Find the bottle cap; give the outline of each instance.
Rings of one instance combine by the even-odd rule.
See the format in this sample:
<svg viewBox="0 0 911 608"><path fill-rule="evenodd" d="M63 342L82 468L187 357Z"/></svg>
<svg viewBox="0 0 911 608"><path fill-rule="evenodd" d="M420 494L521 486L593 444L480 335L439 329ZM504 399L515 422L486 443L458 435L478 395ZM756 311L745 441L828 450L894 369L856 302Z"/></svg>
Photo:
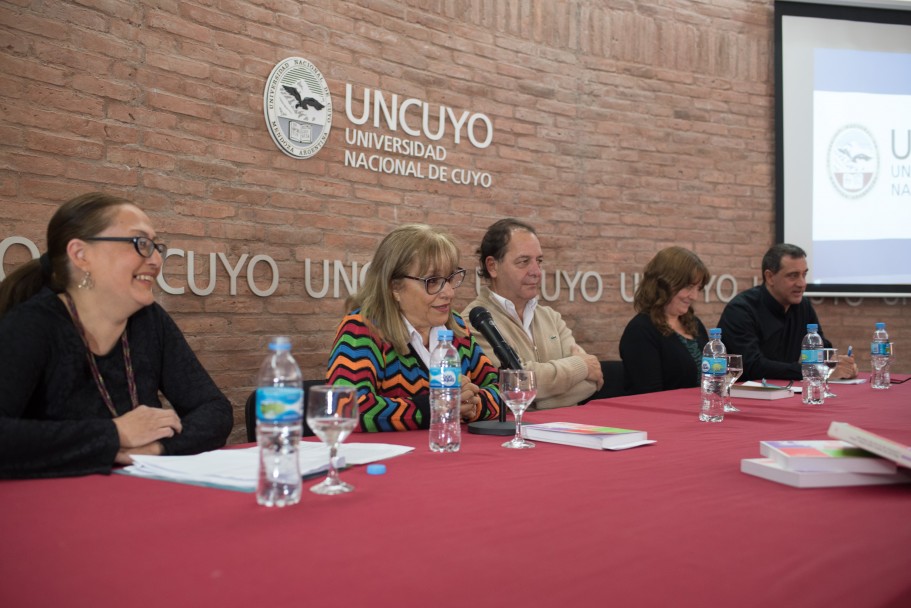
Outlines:
<svg viewBox="0 0 911 608"><path fill-rule="evenodd" d="M812 332L814 333L818 331L818 324L808 324L807 327L808 332Z"/></svg>
<svg viewBox="0 0 911 608"><path fill-rule="evenodd" d="M440 341L447 340L451 341L453 338L453 331L446 329L442 329L438 331L438 340Z"/></svg>
<svg viewBox="0 0 911 608"><path fill-rule="evenodd" d="M719 328L712 328L710 329L709 330L709 336L719 336L722 334L722 330Z"/></svg>
<svg viewBox="0 0 911 608"><path fill-rule="evenodd" d="M376 463L367 465L367 475L382 475L386 473L386 465L379 463Z"/></svg>
<svg viewBox="0 0 911 608"><path fill-rule="evenodd" d="M877 322L875 325L875 326L877 330L881 329L885 329L886 324L883 322Z"/></svg>
<svg viewBox="0 0 911 608"><path fill-rule="evenodd" d="M289 350L291 349L291 341L289 337L285 336L277 336L272 339L269 344L269 349L278 351Z"/></svg>

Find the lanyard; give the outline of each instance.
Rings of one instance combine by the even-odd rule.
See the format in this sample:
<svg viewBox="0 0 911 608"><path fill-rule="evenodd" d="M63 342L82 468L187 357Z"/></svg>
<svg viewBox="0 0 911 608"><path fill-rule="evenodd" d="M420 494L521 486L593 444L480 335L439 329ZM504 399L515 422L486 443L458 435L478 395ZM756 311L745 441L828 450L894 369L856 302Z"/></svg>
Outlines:
<svg viewBox="0 0 911 608"><path fill-rule="evenodd" d="M87 357L93 378L105 404L114 418L119 417L114 407L112 399L106 387L94 356L91 350L82 324L72 298L68 292L64 292L65 299L69 312L86 348ZM137 390L127 337L127 333L125 329L121 336L121 341L129 392L133 410L139 405Z"/></svg>

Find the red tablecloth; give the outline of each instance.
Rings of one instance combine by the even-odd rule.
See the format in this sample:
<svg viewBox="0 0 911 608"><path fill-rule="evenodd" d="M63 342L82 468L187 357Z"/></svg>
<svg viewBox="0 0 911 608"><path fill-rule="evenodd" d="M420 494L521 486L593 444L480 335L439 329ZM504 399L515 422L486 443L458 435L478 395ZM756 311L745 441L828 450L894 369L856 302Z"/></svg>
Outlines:
<svg viewBox="0 0 911 608"><path fill-rule="evenodd" d="M324 497L307 492L299 506L283 509L259 508L250 494L112 475L68 479L0 482L0 606L286 606L328 602L340 606L431 606L435 607L628 605L645 606L910 606L911 597L911 485L799 490L740 473L740 459L759 456L759 440L824 439L831 420L846 421L911 443L911 382L883 392L865 385L833 387L840 396L819 407L803 406L798 397L774 401L737 400L743 411L716 425L697 422L698 389L622 398L527 415L527 421L574 421L645 429L658 444L612 453L543 443L531 451L502 450L502 438L464 434L460 454L430 454L425 432L354 436L349 441L380 441L417 446L415 452L388 461L385 476L367 476L363 466L341 473L358 488L348 496Z"/></svg>

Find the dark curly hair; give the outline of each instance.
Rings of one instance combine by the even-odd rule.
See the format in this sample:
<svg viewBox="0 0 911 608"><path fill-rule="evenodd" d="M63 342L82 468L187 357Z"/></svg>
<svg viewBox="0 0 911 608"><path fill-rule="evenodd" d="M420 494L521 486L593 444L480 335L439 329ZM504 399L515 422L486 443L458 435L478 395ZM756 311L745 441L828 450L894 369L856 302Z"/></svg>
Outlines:
<svg viewBox="0 0 911 608"><path fill-rule="evenodd" d="M655 327L664 335L670 335L674 332L669 325L665 313L665 308L677 292L690 285L697 284L702 290L709 281L710 276L706 266L696 254L682 247L674 246L660 250L647 264L634 296L635 311L648 314ZM697 330L696 318L692 306L680 319L685 330L691 334L695 334Z"/></svg>

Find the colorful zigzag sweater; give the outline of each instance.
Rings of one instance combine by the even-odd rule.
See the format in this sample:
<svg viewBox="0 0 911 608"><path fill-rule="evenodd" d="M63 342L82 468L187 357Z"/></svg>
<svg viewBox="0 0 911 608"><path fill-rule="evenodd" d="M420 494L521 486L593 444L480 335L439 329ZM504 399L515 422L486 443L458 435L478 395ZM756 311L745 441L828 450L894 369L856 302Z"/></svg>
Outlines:
<svg viewBox="0 0 911 608"><path fill-rule="evenodd" d="M429 428L429 371L423 361L410 347L407 353L398 353L391 343L381 339L366 323L358 309L344 317L339 326L329 360L327 381L331 384L345 384L357 387L360 413L359 431L399 431ZM500 402L497 370L469 332L466 336L454 338L454 344L461 355L462 373L480 388L481 408L475 420L494 419L499 416ZM465 323L457 313L453 316L460 327L465 328Z"/></svg>

